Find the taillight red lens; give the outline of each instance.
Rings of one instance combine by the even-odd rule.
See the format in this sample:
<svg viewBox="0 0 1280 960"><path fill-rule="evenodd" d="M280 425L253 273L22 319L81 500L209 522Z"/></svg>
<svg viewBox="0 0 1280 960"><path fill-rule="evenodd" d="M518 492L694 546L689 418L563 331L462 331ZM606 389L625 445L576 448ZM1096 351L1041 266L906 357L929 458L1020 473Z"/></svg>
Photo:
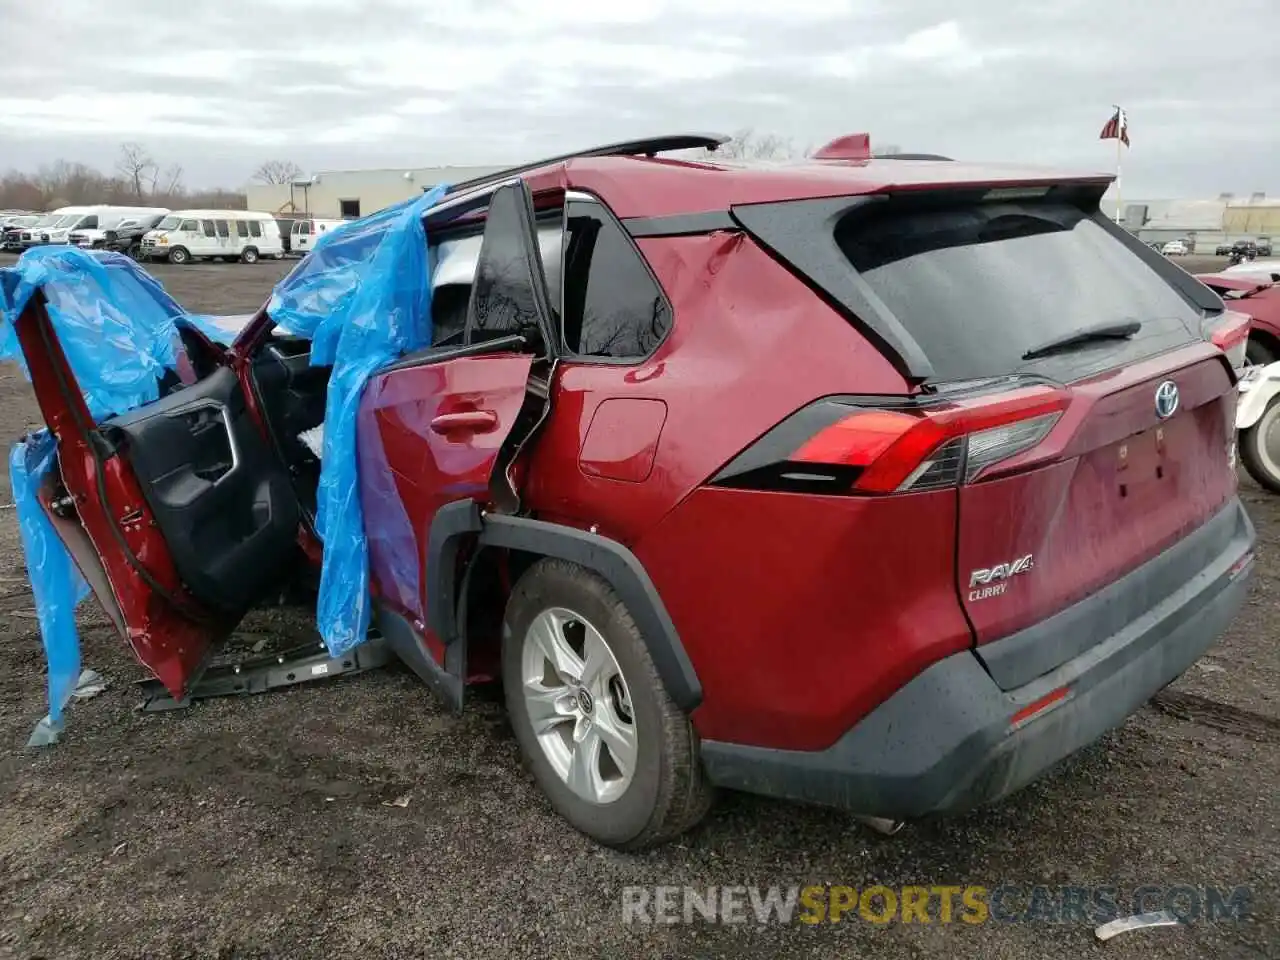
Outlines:
<svg viewBox="0 0 1280 960"><path fill-rule="evenodd" d="M788 457L789 461L863 468L852 485L855 491L880 494L937 488L975 479L982 470L1037 445L1050 431L1067 404L1066 396L1056 390L1037 387L909 414L897 411L859 410L819 430Z"/></svg>
<svg viewBox="0 0 1280 960"><path fill-rule="evenodd" d="M1248 336L1251 328L1251 316L1227 310L1214 326L1210 335L1211 341L1226 354L1233 369L1239 370L1245 366Z"/></svg>

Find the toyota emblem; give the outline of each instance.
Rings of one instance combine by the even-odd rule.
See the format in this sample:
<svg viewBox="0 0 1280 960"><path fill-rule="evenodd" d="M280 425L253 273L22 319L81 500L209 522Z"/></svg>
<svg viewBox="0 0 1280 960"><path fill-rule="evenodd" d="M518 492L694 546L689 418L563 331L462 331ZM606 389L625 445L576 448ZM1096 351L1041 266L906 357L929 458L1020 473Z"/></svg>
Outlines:
<svg viewBox="0 0 1280 960"><path fill-rule="evenodd" d="M1161 419L1167 419L1175 413L1179 405L1179 390L1176 384L1170 380L1166 380L1159 385L1155 392L1155 406L1157 414Z"/></svg>

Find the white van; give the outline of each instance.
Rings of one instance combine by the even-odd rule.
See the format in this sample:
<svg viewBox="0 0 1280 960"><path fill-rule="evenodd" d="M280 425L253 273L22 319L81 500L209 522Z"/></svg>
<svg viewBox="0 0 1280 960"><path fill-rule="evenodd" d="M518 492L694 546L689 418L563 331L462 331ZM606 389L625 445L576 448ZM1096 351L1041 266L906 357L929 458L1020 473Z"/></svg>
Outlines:
<svg viewBox="0 0 1280 960"><path fill-rule="evenodd" d="M305 255L313 248L320 235L330 230L341 226L350 221L339 219L319 219L304 217L294 220L290 233L290 251L295 254Z"/></svg>
<svg viewBox="0 0 1280 960"><path fill-rule="evenodd" d="M106 232L131 223L135 224L168 213L168 208L154 207L116 206L101 205L90 208L79 223L72 227L66 235L65 240L52 240L49 242L67 242L83 248L91 248L102 243L106 238Z"/></svg>
<svg viewBox="0 0 1280 960"><path fill-rule="evenodd" d="M219 259L252 263L263 257L278 259L284 257L284 248L275 219L270 213L236 210L174 210L142 238L142 258L147 259L163 259L175 264L183 264L199 259Z"/></svg>

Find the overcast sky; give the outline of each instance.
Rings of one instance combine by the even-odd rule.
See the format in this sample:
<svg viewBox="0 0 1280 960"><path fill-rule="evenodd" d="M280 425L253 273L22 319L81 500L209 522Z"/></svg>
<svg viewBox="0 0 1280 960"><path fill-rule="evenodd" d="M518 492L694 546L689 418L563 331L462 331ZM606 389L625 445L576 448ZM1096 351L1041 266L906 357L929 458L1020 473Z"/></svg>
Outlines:
<svg viewBox="0 0 1280 960"><path fill-rule="evenodd" d="M1116 102L1129 112L1132 149L1124 161L1124 195L1131 198L1216 196L1219 191L1280 193L1280 84L1275 83L1280 0L604 0L218 0L180 4L166 0L0 0L0 170L68 158L111 169L121 141L141 141L162 165L180 163L189 185L239 185L264 158L292 159L307 170L516 162L583 146L659 132L757 130L792 137L798 149L863 129L877 142L952 156L1113 169L1115 144L1097 139Z"/></svg>

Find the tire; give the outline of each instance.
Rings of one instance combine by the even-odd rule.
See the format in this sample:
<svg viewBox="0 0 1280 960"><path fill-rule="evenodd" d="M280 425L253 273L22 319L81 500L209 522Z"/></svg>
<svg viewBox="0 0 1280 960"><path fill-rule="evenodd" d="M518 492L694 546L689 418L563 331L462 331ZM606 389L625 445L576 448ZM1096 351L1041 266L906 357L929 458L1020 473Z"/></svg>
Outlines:
<svg viewBox="0 0 1280 960"><path fill-rule="evenodd" d="M191 257L188 250L184 247L179 246L171 249L168 254L168 262L177 265L185 265L191 262Z"/></svg>
<svg viewBox="0 0 1280 960"><path fill-rule="evenodd" d="M141 244L133 244L128 248L127 253L130 258L138 262L142 262L145 258Z"/></svg>
<svg viewBox="0 0 1280 960"><path fill-rule="evenodd" d="M518 581L507 604L503 627L502 670L508 713L525 765L556 811L576 829L604 845L627 851L665 843L702 820L713 797L700 763L698 739L687 716L669 698L631 614L608 583L588 569L557 559L543 559L534 564ZM584 686L564 682L576 670L581 674L584 652L603 667ZM564 671L554 670L546 652L548 636L558 637L555 653L574 653L576 662L562 660ZM540 739L534 730L531 708L551 718ZM615 752L614 744L625 744L627 728L634 748L628 774L625 749ZM594 764L573 763L593 754L581 752L593 743L597 751ZM559 699L529 694L564 689ZM580 691L589 692L584 708ZM585 737L577 744L575 730Z"/></svg>
<svg viewBox="0 0 1280 960"><path fill-rule="evenodd" d="M240 262L247 264L253 264L259 261L259 254L257 249L253 247L247 247L242 252L240 258Z"/></svg>
<svg viewBox="0 0 1280 960"><path fill-rule="evenodd" d="M1272 399L1258 421L1252 426L1239 432L1237 439L1240 458L1250 476L1260 485L1271 492L1280 494L1280 395ZM1267 442L1269 434L1275 434L1274 441L1269 451Z"/></svg>
<svg viewBox="0 0 1280 960"><path fill-rule="evenodd" d="M1246 364L1263 366L1275 362L1277 358L1275 350L1269 344L1251 336L1246 345Z"/></svg>

